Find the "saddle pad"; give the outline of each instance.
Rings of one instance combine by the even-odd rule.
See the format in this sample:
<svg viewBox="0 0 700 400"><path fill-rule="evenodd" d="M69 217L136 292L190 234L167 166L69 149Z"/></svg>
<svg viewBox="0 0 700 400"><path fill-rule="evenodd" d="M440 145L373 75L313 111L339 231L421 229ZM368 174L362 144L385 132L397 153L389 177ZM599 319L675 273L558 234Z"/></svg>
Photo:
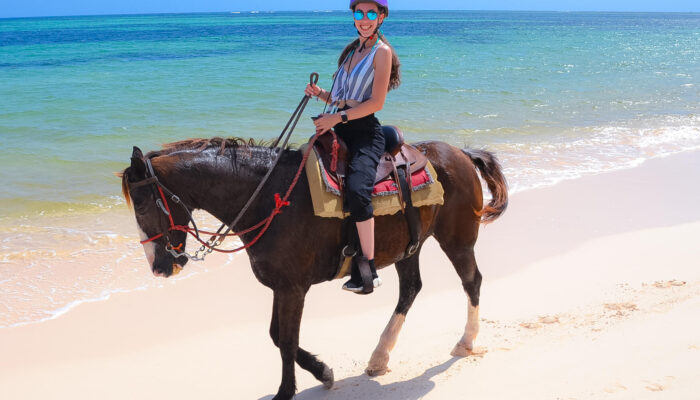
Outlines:
<svg viewBox="0 0 700 400"><path fill-rule="evenodd" d="M315 152L311 150L305 169L309 184L315 216L325 217L344 218L350 214L343 212L342 202L337 185L333 186L327 186L323 174L327 173L320 165ZM442 205L444 201L444 190L437 178L437 174L429 161L424 171L412 174L414 189L412 193L412 199L414 206L418 207L432 205ZM375 216L395 214L401 210L396 188L392 181L382 181L375 186L372 201ZM299 150L304 151L308 144L304 144ZM329 184L332 179L328 179Z"/></svg>
<svg viewBox="0 0 700 400"><path fill-rule="evenodd" d="M388 196L398 194L399 189L398 187L393 179L385 179L375 184L371 196ZM413 173L411 177L413 191L419 190L430 184L434 183L432 176L428 170L424 168ZM341 190L337 181L326 169L323 162L319 163L320 173L324 183L326 190L337 196L341 196ZM316 154L317 160L318 158L318 154Z"/></svg>

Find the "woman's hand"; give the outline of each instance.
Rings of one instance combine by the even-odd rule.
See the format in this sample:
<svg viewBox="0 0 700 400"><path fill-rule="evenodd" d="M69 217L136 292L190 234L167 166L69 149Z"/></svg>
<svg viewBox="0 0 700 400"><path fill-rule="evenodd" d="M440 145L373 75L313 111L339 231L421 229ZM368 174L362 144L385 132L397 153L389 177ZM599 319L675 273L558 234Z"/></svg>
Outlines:
<svg viewBox="0 0 700 400"><path fill-rule="evenodd" d="M333 114L325 113L327 114L322 114L313 122L316 127L316 133L325 133L338 123L343 122L339 114Z"/></svg>
<svg viewBox="0 0 700 400"><path fill-rule="evenodd" d="M305 95L312 97L317 97L322 93L322 89L318 86L314 84L309 83L306 87L305 92L304 90Z"/></svg>

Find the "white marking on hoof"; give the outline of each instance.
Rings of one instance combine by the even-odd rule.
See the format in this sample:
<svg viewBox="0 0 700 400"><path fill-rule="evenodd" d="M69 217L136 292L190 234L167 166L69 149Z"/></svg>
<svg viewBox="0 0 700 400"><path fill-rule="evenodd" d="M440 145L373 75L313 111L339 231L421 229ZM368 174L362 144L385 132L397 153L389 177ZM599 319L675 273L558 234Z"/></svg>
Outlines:
<svg viewBox="0 0 700 400"><path fill-rule="evenodd" d="M473 307L470 301L468 303L468 314L467 323L465 327L465 331L462 337L452 350L451 355L457 357L465 357L471 354L471 353L474 348L474 343L479 331L479 306Z"/></svg>
<svg viewBox="0 0 700 400"><path fill-rule="evenodd" d="M325 389L329 390L333 388L334 384L334 375L333 370L326 366L322 375L322 382Z"/></svg>
<svg viewBox="0 0 700 400"><path fill-rule="evenodd" d="M388 368L389 354L394 347L396 343L398 335L405 320L405 315L399 314L393 314L381 336L379 342L372 355L365 371L368 375L373 376L383 375L390 370Z"/></svg>
<svg viewBox="0 0 700 400"><path fill-rule="evenodd" d="M470 355L472 349L468 348L467 348L461 341L457 343L453 349L450 354L454 357L466 357Z"/></svg>
<svg viewBox="0 0 700 400"><path fill-rule="evenodd" d="M385 374L390 371L387 367L382 368L378 369L373 369L369 367L365 370L365 371L368 376L376 377L377 376L381 376Z"/></svg>
<svg viewBox="0 0 700 400"><path fill-rule="evenodd" d="M468 305L468 318L467 325L465 329L465 334L469 339L469 341L473 343L477 336L479 331L479 306L473 307L470 302ZM469 346L469 348L473 348L473 346Z"/></svg>

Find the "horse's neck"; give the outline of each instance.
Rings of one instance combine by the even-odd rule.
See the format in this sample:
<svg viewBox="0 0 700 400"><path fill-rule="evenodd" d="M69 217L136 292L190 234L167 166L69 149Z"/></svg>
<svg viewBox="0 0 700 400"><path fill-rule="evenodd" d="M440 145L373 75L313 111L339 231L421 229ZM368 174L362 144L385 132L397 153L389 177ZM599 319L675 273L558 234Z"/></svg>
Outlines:
<svg viewBox="0 0 700 400"><path fill-rule="evenodd" d="M220 154L218 149L206 150L201 152L185 153L180 159L168 178L174 182L182 193L181 197L187 205L197 209L203 209L222 221L228 223L232 221L247 202L271 166L277 154L274 150L265 147L251 146L250 147L228 148ZM261 198L257 198L242 218L238 228L257 221L260 213L257 206ZM275 172L265 185L266 189L275 184ZM285 164L282 159L280 164ZM275 168L283 167L279 165Z"/></svg>

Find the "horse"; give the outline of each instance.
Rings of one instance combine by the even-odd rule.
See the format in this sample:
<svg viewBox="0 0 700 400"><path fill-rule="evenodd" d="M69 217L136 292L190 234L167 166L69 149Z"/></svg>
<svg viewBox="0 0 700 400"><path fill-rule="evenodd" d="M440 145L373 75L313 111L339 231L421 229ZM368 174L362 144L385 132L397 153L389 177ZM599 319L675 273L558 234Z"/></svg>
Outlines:
<svg viewBox="0 0 700 400"><path fill-rule="evenodd" d="M186 264L187 258L168 251L168 247L184 251L187 233L177 230L167 232L168 224L189 225L192 210L204 210L223 222L230 222L245 205L270 167L277 162L274 172L259 192L258 196L232 229L246 246L258 240L246 250L255 278L273 291L273 306L269 334L275 346L279 348L283 369L282 379L274 400L289 400L296 394L295 363L309 372L329 390L334 382L333 371L313 354L299 346L300 325L305 296L311 286L335 278L344 237L342 219L315 217L306 176L302 174L284 209L280 210L279 194L287 189L303 159L302 150L290 148L279 149L239 138L188 139L164 145L162 149L145 154L134 146L130 165L121 174L123 196L133 209L148 262L154 275L168 278ZM400 285L398 303L369 360L366 373L371 376L384 374L388 371L389 353L394 346L407 314L422 286L419 265L420 248L428 237L434 237L455 268L468 298L467 324L451 355L463 357L469 355L479 330L479 298L482 278L473 252L480 224L494 221L505 211L508 203L507 184L497 159L492 152L467 148L461 149L440 141L427 141L412 144L429 158L444 189L444 204L419 207L421 237L417 251L408 257L405 250L410 237L405 217L401 213L377 217L375 258L378 269L395 263ZM262 237L245 229L267 218L276 206L279 211ZM484 205L478 169L492 196L488 204ZM158 195L158 185L175 195L167 198Z"/></svg>

